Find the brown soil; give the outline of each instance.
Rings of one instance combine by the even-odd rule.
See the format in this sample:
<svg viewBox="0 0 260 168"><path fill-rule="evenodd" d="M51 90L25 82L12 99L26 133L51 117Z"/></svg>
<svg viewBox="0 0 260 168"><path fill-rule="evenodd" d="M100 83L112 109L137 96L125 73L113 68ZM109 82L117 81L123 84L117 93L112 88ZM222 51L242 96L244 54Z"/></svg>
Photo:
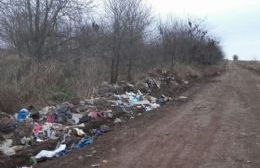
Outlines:
<svg viewBox="0 0 260 168"><path fill-rule="evenodd" d="M47 167L68 168L75 167L80 168L93 167L93 164L100 164L99 167L108 168L214 168L260 168L260 77L255 74L232 63L229 63L227 71L221 76L204 85L197 85L184 94L189 97L189 101L184 104L174 102L156 111L149 113L116 128L111 132L101 137L95 141L94 145L60 158L38 164L37 167ZM95 154L91 157L88 156L91 152Z"/></svg>

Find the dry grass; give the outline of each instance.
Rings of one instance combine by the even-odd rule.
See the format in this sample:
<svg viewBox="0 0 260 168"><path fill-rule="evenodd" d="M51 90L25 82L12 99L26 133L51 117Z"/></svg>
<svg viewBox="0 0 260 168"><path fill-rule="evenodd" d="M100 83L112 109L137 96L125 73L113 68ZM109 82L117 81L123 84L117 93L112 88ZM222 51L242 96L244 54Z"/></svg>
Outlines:
<svg viewBox="0 0 260 168"><path fill-rule="evenodd" d="M237 63L241 66L245 68L255 72L259 74L260 74L260 61L238 61Z"/></svg>
<svg viewBox="0 0 260 168"><path fill-rule="evenodd" d="M8 112L12 114L16 112L23 104L23 102L21 98L19 96L18 92L11 87L5 87L1 86L0 89L0 111Z"/></svg>
<svg viewBox="0 0 260 168"><path fill-rule="evenodd" d="M103 60L97 58L93 59L82 58L79 60L72 59L69 61L60 62L54 60L43 62L39 64L29 59L23 59L16 56L0 57L0 70L1 74L0 79L0 111L11 113L15 112L21 107L30 105L41 106L54 104L75 98L90 97L97 86L103 81L109 81L109 68ZM192 65L176 64L172 70L178 79L185 79L194 78L199 79L210 73L214 73L219 72L219 66L211 66L207 68L201 68L198 66ZM134 79L142 78L147 76L147 72L140 73L135 73Z"/></svg>
<svg viewBox="0 0 260 168"><path fill-rule="evenodd" d="M180 79L197 78L201 78L203 75L201 71L198 67L190 65L180 64L176 64L173 68L172 70L176 76L180 78Z"/></svg>
<svg viewBox="0 0 260 168"><path fill-rule="evenodd" d="M47 61L39 64L27 59L22 59L16 56L8 56L0 59L1 68L0 69L1 74L0 81L0 111L12 113L14 112L22 106L28 105L32 104L38 106L46 105L68 100L75 97L89 97L92 93L94 88L103 81L107 79L107 65L100 60L83 59L77 62L73 61L64 62L54 61Z"/></svg>

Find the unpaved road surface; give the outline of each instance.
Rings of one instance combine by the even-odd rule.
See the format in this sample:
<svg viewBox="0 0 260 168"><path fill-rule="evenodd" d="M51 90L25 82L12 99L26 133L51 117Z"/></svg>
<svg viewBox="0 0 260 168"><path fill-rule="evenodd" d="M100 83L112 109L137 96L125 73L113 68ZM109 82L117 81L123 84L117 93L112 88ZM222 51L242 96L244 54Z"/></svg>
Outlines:
<svg viewBox="0 0 260 168"><path fill-rule="evenodd" d="M227 70L224 74L218 77L211 82L202 86L201 88L197 87L197 91L193 92L187 93L191 98L188 102L181 105L170 104L160 109L150 116L141 118L111 132L97 140L94 146L61 158L38 165L40 167L91 167L91 164L99 164L99 167L112 168L260 168L260 77L253 73L234 64L229 63ZM92 150L98 151L96 155L92 157L86 156Z"/></svg>

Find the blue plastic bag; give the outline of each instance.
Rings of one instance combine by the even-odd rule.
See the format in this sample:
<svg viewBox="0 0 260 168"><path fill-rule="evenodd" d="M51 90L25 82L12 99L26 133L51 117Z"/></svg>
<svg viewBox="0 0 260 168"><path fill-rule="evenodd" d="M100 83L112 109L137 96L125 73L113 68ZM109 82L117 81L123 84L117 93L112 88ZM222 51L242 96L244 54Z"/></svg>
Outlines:
<svg viewBox="0 0 260 168"><path fill-rule="evenodd" d="M29 114L30 114L28 109L23 108L23 109L20 110L17 114L16 118L18 122L23 122L29 118Z"/></svg>
<svg viewBox="0 0 260 168"><path fill-rule="evenodd" d="M104 132L98 129L93 129L93 131L92 132L95 137L100 136L101 136L105 133Z"/></svg>
<svg viewBox="0 0 260 168"><path fill-rule="evenodd" d="M93 139L92 138L87 136L87 137L82 138L78 143L78 144L75 145L76 150L77 149L80 149L93 143Z"/></svg>

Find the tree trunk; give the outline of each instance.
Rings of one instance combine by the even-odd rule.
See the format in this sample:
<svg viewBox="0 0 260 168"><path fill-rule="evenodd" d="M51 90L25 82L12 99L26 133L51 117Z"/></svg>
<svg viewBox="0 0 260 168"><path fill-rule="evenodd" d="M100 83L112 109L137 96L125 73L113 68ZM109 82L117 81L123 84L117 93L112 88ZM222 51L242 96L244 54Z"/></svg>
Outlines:
<svg viewBox="0 0 260 168"><path fill-rule="evenodd" d="M132 58L129 59L128 70L128 78L127 76L129 82L130 81L132 80L132 70L133 62Z"/></svg>
<svg viewBox="0 0 260 168"><path fill-rule="evenodd" d="M115 79L115 60L113 56L111 64L111 68L110 72L111 70L110 75L110 83L113 84L116 82Z"/></svg>

